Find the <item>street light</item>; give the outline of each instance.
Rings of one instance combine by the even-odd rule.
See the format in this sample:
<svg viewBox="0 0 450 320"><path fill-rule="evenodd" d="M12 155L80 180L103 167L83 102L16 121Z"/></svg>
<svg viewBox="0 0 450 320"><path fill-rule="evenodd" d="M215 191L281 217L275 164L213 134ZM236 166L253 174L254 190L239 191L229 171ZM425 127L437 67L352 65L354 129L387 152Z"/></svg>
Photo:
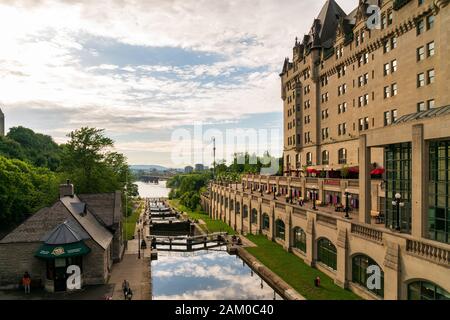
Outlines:
<svg viewBox="0 0 450 320"><path fill-rule="evenodd" d="M350 219L349 212L349 193L347 187L345 190L345 218Z"/></svg>
<svg viewBox="0 0 450 320"><path fill-rule="evenodd" d="M402 207L404 206L404 202L401 202L401 195L400 193L396 193L395 195L395 199L392 201L392 205L396 207L396 225L395 229L396 231L400 231L401 230L400 223L400 207Z"/></svg>

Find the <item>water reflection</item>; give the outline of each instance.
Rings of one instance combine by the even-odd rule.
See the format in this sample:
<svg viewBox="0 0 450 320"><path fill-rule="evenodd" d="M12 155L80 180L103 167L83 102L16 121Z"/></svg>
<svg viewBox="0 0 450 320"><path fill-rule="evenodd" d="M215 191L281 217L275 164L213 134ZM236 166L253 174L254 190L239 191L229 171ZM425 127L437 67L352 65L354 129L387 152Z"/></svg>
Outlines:
<svg viewBox="0 0 450 320"><path fill-rule="evenodd" d="M282 299L279 295L255 273L238 257L229 255L226 251L216 249L191 253L158 252L158 260L152 262L152 287L153 299L182 300L191 300L195 299L208 300L263 300Z"/></svg>

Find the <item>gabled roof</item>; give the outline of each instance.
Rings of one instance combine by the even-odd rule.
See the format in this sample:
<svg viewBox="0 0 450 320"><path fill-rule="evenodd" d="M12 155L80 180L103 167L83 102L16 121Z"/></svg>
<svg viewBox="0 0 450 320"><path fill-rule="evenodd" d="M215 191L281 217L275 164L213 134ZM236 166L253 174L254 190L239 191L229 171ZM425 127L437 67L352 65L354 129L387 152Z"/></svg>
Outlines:
<svg viewBox="0 0 450 320"><path fill-rule="evenodd" d="M42 240L45 244L53 245L68 244L78 242L82 240L90 239L89 235L85 232L73 218L72 218L65 221L57 226L43 237Z"/></svg>
<svg viewBox="0 0 450 320"><path fill-rule="evenodd" d="M122 197L121 192L118 191L114 193L96 194L84 194L78 195L79 199L84 203L86 203L89 210L107 226L111 227L123 220L122 219Z"/></svg>
<svg viewBox="0 0 450 320"><path fill-rule="evenodd" d="M80 205L81 201L76 195L72 197L66 197L59 199L69 211L73 217L83 228L95 242L97 242L102 248L106 249L112 240L113 236L95 217L90 211L88 207L85 213L80 213Z"/></svg>

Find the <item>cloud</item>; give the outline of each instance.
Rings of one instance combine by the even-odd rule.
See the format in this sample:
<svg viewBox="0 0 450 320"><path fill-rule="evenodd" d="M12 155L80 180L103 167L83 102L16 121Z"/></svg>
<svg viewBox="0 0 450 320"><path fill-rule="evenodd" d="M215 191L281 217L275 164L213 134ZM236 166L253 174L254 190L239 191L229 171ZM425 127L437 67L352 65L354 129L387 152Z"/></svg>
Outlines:
<svg viewBox="0 0 450 320"><path fill-rule="evenodd" d="M243 117L272 112L281 112L282 104L279 95L279 73L283 59L291 54L294 38L308 32L312 22L322 5L322 1L274 0L215 1L207 0L91 1L9 0L0 2L0 27L3 31L0 55L0 101L6 114L9 125L28 125L52 134L58 140L63 140L66 132L85 125L107 128L112 134L144 132L150 130L159 130L163 133L200 121L217 124L234 122ZM47 112L49 117L40 117L41 125L26 114ZM355 6L357 1L339 1L347 12ZM8 117L19 110L23 113L23 117ZM135 141L136 145L144 142L140 139Z"/></svg>

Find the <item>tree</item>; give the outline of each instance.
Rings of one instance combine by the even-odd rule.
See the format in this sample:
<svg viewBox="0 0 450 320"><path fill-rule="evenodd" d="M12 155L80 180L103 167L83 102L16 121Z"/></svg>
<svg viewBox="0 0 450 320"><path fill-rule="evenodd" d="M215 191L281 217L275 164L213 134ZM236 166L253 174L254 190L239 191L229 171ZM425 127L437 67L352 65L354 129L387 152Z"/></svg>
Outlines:
<svg viewBox="0 0 450 320"><path fill-rule="evenodd" d="M74 183L78 193L97 193L112 192L118 190L124 190L127 176L132 178L125 156L119 153L110 151L114 146L113 140L105 136L103 129L84 127L71 133L67 136L71 139L64 147L62 162L62 170ZM129 189L132 190L131 185Z"/></svg>

